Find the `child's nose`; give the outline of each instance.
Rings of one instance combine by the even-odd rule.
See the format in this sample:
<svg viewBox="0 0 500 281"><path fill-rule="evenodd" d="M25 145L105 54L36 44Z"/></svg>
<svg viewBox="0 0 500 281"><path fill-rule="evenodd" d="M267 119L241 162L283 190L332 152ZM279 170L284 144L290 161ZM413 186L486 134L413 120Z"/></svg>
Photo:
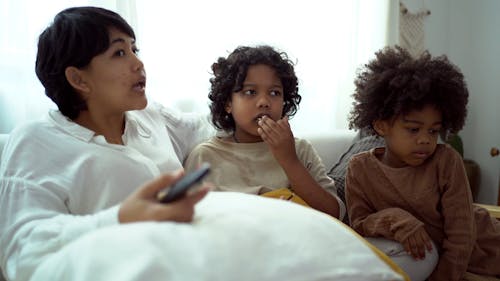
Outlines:
<svg viewBox="0 0 500 281"><path fill-rule="evenodd" d="M421 144L429 144L431 139L431 137L426 134L420 134L418 139L418 143Z"/></svg>
<svg viewBox="0 0 500 281"><path fill-rule="evenodd" d="M266 95L259 95L257 103L257 105L260 109L260 107L264 107L266 108L270 106L270 100L268 96Z"/></svg>

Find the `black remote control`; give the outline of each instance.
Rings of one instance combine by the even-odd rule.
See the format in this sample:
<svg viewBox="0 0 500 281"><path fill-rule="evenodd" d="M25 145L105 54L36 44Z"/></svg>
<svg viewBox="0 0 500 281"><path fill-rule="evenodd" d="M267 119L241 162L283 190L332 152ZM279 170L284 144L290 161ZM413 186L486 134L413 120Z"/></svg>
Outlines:
<svg viewBox="0 0 500 281"><path fill-rule="evenodd" d="M183 197L190 188L195 187L197 183L198 183L209 173L210 169L210 165L207 163L202 163L199 168L195 171L191 173L186 175L169 187L167 187L158 192L157 199L162 203L167 203L172 202Z"/></svg>

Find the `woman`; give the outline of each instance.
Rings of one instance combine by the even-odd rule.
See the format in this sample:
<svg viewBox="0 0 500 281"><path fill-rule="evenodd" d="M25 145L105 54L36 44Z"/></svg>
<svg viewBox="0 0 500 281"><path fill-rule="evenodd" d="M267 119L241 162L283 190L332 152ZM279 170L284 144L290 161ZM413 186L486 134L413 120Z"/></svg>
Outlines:
<svg viewBox="0 0 500 281"><path fill-rule="evenodd" d="M27 124L14 130L5 148L0 174L0 260L4 275L10 280L28 280L36 267L46 256L59 250L84 234L96 229L115 224L138 221L165 221L190 222L193 216L194 205L206 195L208 190L207 186L171 204L160 204L156 199L157 192L177 180L181 175L182 162L191 148L213 134L213 129L205 119L192 116L181 116L157 104L149 104L145 94L146 76L144 65L138 57L134 31L124 19L114 12L94 7L78 7L65 10L56 15L52 24L43 31L39 38L36 71L48 97L58 106L59 111L51 111L45 119Z"/></svg>

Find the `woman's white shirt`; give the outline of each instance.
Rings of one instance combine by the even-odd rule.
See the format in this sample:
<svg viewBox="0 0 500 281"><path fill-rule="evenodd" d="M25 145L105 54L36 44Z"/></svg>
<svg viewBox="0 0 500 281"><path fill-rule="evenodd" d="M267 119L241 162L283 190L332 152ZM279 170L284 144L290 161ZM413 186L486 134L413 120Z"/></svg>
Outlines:
<svg viewBox="0 0 500 281"><path fill-rule="evenodd" d="M94 229L104 226L118 223L118 211L119 203L140 186L162 173L181 169L183 161L194 146L214 135L215 131L206 117L194 114L180 114L157 104L151 104L145 110L126 112L125 132L122 137L124 145L107 144L103 136L97 136L91 131L69 120L58 111L51 111L45 120L29 123L14 130L5 146L0 168L0 265L8 279L26 280L45 256L60 249L69 242Z"/></svg>

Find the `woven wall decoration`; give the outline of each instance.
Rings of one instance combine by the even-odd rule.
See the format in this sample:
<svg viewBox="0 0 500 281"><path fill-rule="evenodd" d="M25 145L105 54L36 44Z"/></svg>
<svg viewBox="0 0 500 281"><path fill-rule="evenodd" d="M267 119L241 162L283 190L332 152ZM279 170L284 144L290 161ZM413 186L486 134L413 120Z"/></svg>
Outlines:
<svg viewBox="0 0 500 281"><path fill-rule="evenodd" d="M404 4L400 0L399 25L399 45L404 48L408 50L413 57L417 57L425 51L425 40L424 19L430 14L430 10L422 10L416 13L412 13L406 8Z"/></svg>

